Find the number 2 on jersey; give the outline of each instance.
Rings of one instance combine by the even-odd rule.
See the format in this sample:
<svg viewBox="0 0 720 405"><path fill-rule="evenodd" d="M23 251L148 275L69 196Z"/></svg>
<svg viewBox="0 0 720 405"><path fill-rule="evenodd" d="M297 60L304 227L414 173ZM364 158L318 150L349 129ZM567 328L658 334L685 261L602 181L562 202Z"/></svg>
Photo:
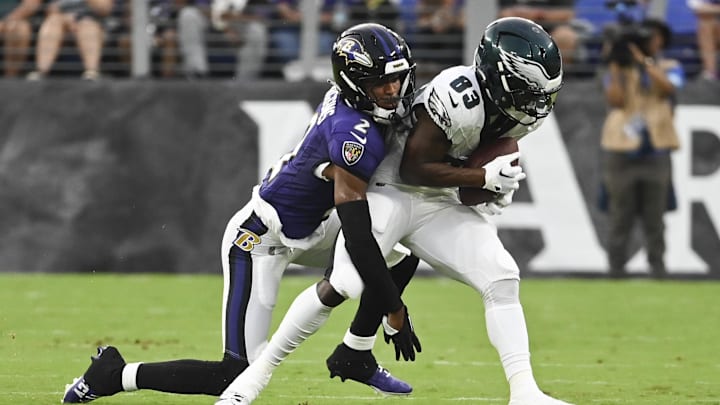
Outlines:
<svg viewBox="0 0 720 405"><path fill-rule="evenodd" d="M316 112L312 117L308 126L302 138L292 151L283 155L269 170L266 176L266 182L269 183L274 179L284 166L286 164L292 160L297 154L302 146L311 129L316 125L318 117ZM367 134L370 127L370 122L362 118L352 129L366 136L361 138L356 133L350 132L364 145L367 141Z"/></svg>

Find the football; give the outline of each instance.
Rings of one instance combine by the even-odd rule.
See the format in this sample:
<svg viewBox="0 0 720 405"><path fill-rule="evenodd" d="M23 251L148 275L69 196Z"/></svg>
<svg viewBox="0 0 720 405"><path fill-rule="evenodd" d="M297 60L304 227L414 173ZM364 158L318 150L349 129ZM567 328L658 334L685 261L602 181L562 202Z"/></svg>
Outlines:
<svg viewBox="0 0 720 405"><path fill-rule="evenodd" d="M499 138L497 140L485 143L481 143L478 147L468 158L465 162L464 167L479 168L490 162L496 157L513 153L519 151L519 147L516 139L512 138ZM470 206L492 201L497 198L497 193L491 191L483 188L471 187L459 187L459 197L462 204ZM511 163L515 165L519 164L518 159Z"/></svg>

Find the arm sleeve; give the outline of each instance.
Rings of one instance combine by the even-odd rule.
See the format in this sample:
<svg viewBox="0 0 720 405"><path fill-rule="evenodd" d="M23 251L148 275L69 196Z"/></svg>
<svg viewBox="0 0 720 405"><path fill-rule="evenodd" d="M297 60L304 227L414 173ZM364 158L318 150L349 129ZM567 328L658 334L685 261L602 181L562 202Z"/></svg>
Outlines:
<svg viewBox="0 0 720 405"><path fill-rule="evenodd" d="M359 200L340 204L336 207L341 223L342 230L345 237L345 246L351 259L363 281L367 292L374 296L383 312L388 313L397 311L404 305L400 297L400 292L391 277L381 251L371 231L371 222L368 204L366 200Z"/></svg>

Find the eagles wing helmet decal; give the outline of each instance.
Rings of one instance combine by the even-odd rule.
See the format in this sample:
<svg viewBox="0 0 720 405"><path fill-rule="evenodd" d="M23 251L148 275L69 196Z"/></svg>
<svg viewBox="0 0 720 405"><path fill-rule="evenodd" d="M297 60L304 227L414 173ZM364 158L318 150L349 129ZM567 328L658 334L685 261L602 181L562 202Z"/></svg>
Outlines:
<svg viewBox="0 0 720 405"><path fill-rule="evenodd" d="M350 141L344 141L342 151L343 159L348 166L354 165L359 161L362 156L364 152L364 146L358 142Z"/></svg>
<svg viewBox="0 0 720 405"><path fill-rule="evenodd" d="M500 57L513 75L522 80L531 86L548 91L552 90L556 87L555 80L551 81L551 77L545 69L544 66L537 62L519 57L512 53L500 49ZM499 69L502 71L502 67Z"/></svg>
<svg viewBox="0 0 720 405"><path fill-rule="evenodd" d="M346 63L354 62L367 67L373 67L373 61L369 54L365 50L362 44L354 38L343 38L337 46L337 54L345 57Z"/></svg>

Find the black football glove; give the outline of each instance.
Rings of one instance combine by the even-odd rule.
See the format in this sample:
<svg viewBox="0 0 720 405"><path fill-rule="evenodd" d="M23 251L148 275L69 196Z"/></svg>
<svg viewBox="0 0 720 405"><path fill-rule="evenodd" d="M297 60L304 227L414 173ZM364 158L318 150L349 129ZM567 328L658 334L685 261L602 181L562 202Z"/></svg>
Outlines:
<svg viewBox="0 0 720 405"><path fill-rule="evenodd" d="M382 321L384 332L384 341L389 344L391 340L393 341L397 361L399 361L401 354L405 361L415 361L415 352L420 353L422 349L420 342L415 332L406 307L405 308L405 317L402 328L399 331L390 326L387 319L387 316L384 316Z"/></svg>

